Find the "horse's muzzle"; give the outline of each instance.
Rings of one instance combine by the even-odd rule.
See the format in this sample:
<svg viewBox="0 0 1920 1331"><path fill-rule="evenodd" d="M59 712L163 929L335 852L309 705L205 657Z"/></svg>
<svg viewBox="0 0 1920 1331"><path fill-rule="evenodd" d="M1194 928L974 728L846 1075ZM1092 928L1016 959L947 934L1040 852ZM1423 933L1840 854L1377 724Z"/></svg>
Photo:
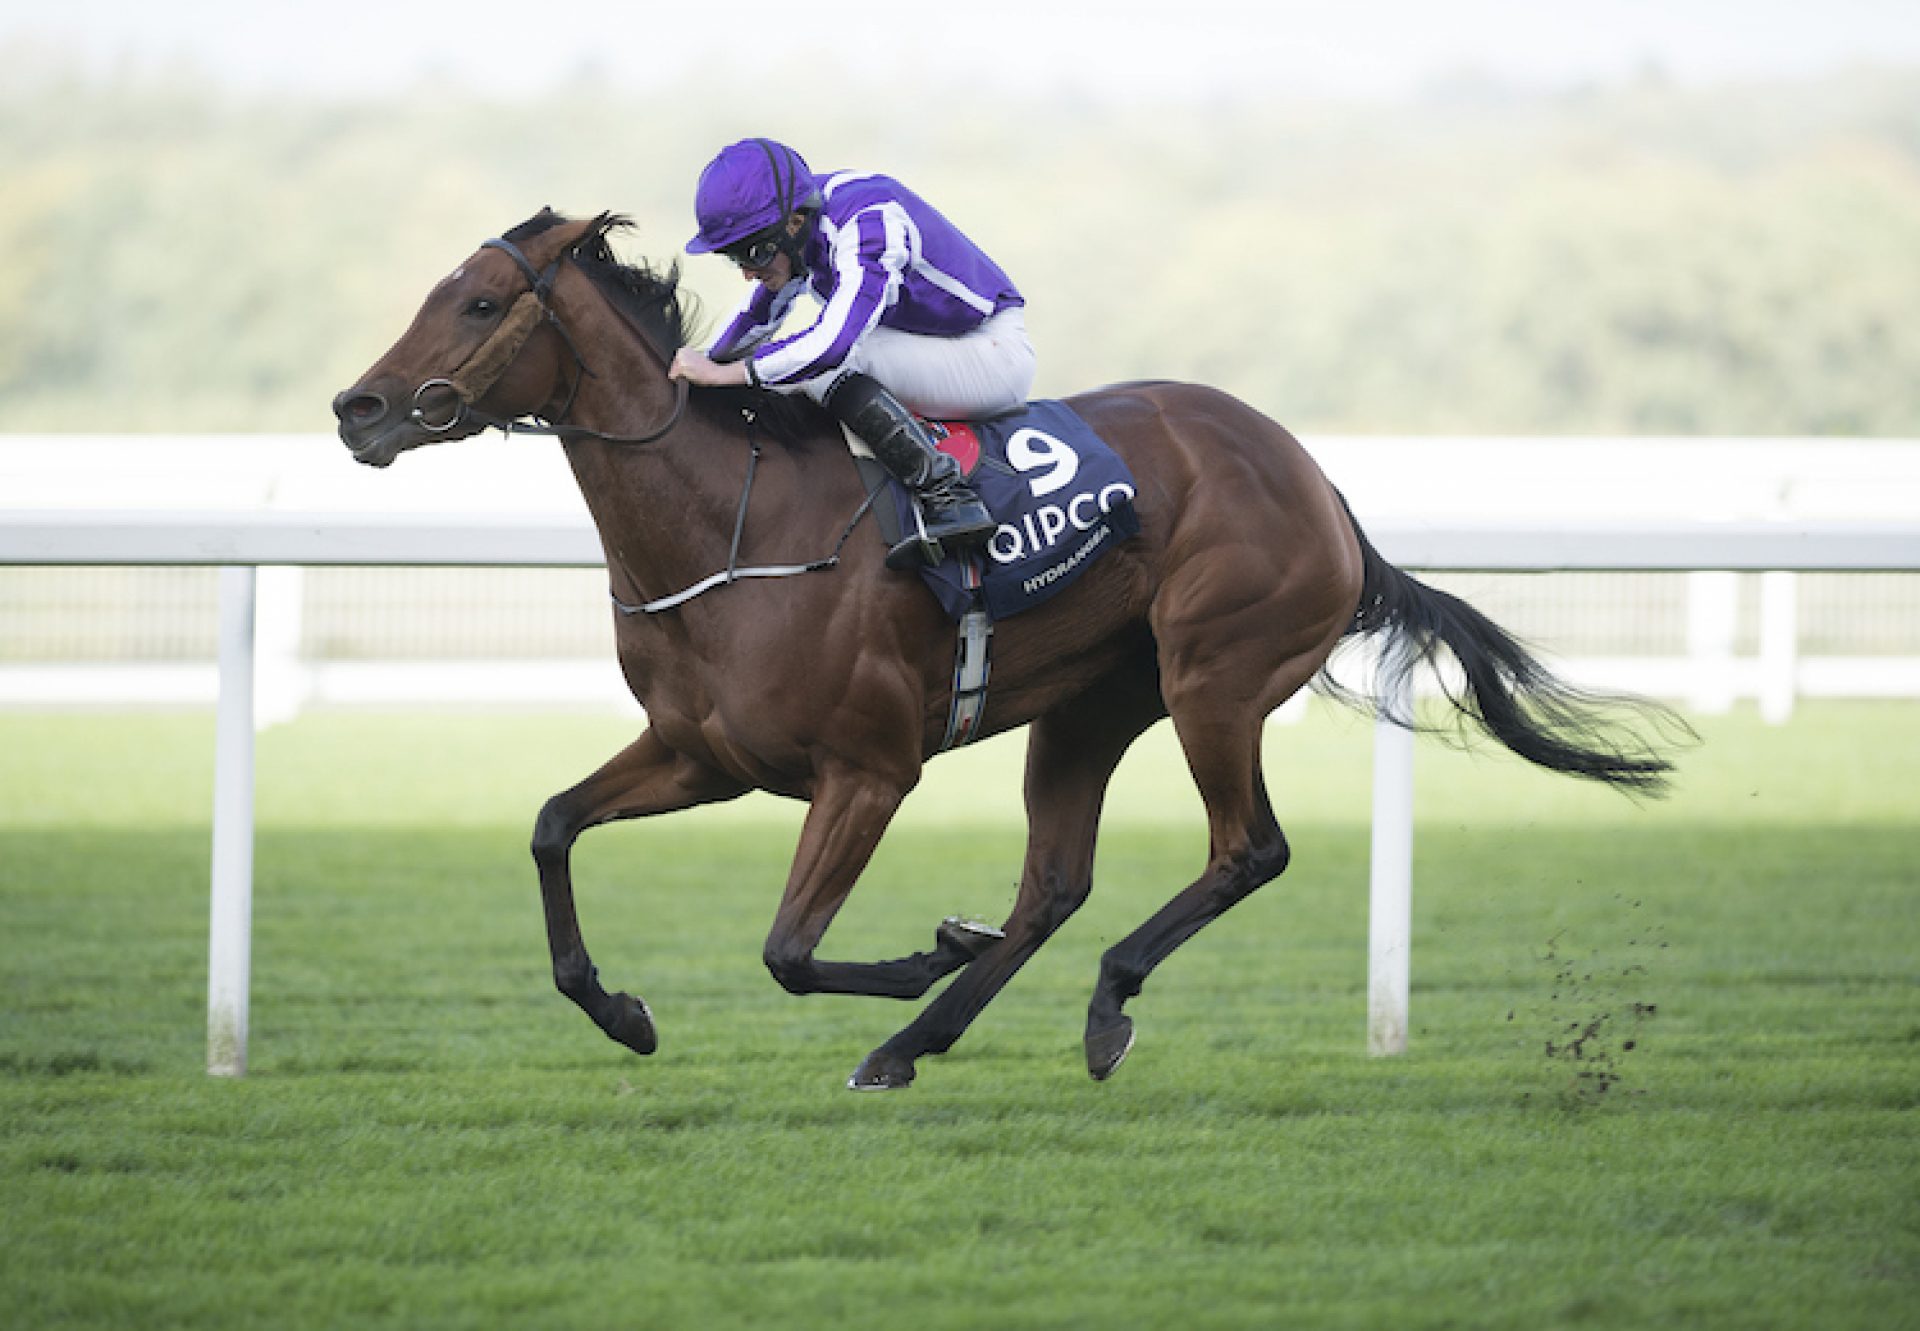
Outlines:
<svg viewBox="0 0 1920 1331"><path fill-rule="evenodd" d="M351 388L340 393L333 401L333 410L343 427L376 427L390 409L386 399L377 393Z"/></svg>
<svg viewBox="0 0 1920 1331"><path fill-rule="evenodd" d="M333 401L333 410L339 422L338 434L357 461L379 467L388 466L405 447L397 437L407 422L404 416L395 414L388 400L383 395L356 385L340 393Z"/></svg>

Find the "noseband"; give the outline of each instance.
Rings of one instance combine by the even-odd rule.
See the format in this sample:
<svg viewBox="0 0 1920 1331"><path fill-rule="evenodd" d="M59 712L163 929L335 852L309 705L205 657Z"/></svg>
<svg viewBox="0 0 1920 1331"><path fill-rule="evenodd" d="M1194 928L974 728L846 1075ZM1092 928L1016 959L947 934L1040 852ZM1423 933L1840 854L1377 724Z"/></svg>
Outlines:
<svg viewBox="0 0 1920 1331"><path fill-rule="evenodd" d="M508 255L525 275L531 287L514 302L500 325L451 376L427 379L413 391L410 419L432 433L446 433L465 423L478 423L481 429L498 428L504 433L583 436L610 443L645 444L663 437L679 423L689 399L688 381L677 381L675 404L664 425L642 435L618 436L564 423L584 379L592 376L575 342L548 299L565 251L542 271L536 270L518 246L500 237L484 241L482 248L496 249ZM565 405L551 423L494 416L479 409L477 403L507 371L534 331L544 322L559 332L577 366ZM423 401L426 394L441 387L451 391L459 404L444 422L429 419Z"/></svg>

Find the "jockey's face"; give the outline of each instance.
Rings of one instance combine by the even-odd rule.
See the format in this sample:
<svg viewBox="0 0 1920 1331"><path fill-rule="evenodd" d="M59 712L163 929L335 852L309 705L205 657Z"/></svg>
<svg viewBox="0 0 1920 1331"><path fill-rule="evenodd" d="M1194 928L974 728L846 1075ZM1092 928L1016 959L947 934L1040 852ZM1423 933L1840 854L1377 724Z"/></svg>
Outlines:
<svg viewBox="0 0 1920 1331"><path fill-rule="evenodd" d="M759 267L741 266L741 273L746 280L761 283L775 292L787 285L793 275L791 257L782 250L769 263Z"/></svg>
<svg viewBox="0 0 1920 1331"><path fill-rule="evenodd" d="M752 264L743 257L735 257L746 280L759 282L775 292L787 285L795 275L792 257L783 246L765 263ZM797 211L787 218L786 233L792 237L800 236L807 224L807 215Z"/></svg>

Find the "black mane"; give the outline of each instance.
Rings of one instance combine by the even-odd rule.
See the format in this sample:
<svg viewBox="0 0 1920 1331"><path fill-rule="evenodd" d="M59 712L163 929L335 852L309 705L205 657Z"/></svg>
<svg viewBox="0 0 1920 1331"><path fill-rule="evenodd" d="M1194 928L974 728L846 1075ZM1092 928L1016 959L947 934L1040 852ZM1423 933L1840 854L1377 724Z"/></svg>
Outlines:
<svg viewBox="0 0 1920 1331"><path fill-rule="evenodd" d="M628 321L648 339L663 358L670 360L677 350L700 340L698 300L680 289L680 269L677 259L662 273L643 263L623 263L613 252L609 238L613 232L633 229L630 218L610 212L600 214L570 252L570 258ZM824 411L803 394L749 388L697 390L701 398L732 411L751 409L761 425L772 436L789 441L830 426ZM518 245L569 220L547 208L537 215L507 232L503 238Z"/></svg>

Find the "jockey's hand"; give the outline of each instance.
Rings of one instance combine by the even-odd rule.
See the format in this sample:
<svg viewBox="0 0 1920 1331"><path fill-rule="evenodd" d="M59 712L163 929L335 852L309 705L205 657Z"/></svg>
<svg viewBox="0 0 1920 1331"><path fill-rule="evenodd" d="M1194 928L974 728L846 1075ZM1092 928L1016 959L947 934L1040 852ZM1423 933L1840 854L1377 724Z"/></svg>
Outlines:
<svg viewBox="0 0 1920 1331"><path fill-rule="evenodd" d="M745 360L718 364L701 349L684 346L676 352L668 372L669 379L683 379L697 386L708 387L745 386L748 382Z"/></svg>

